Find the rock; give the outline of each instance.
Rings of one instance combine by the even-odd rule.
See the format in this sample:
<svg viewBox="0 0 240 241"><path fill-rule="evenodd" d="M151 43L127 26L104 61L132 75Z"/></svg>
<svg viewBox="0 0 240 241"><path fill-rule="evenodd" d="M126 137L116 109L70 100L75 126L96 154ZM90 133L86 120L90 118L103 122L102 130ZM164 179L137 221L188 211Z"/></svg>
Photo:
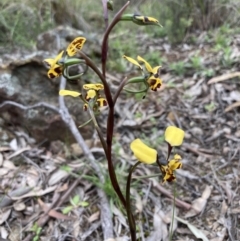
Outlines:
<svg viewBox="0 0 240 241"><path fill-rule="evenodd" d="M37 51L37 52L29 54L14 53L10 55L3 55L3 56L0 62L0 105L5 101L10 100L21 104L27 106L41 102L45 102L56 107L58 106L58 99L59 79L54 79L54 81L50 81L47 77L47 72L42 62L44 58L48 58L55 55L42 51ZM61 119L60 115L50 109L44 108L37 108L26 111L11 105L7 105L0 109L0 116L8 126L20 126L24 128L30 136L39 142L45 140L60 140L70 143L74 142L72 135L66 127ZM66 103L77 125L81 125L89 119L88 113L83 111L80 99L72 98L66 98ZM92 137L93 129L91 123L80 130L84 137L88 139ZM73 87L68 85L67 89L79 90L78 86Z"/></svg>
<svg viewBox="0 0 240 241"><path fill-rule="evenodd" d="M58 51L61 49L65 49L70 42L75 38L79 36L85 37L87 40L85 44L84 43L84 47L83 51L90 55L96 56L100 55L100 41L99 37L96 36L96 34L87 34L80 30L78 30L68 26L59 26L55 28L45 32L41 34L37 37L37 45L36 45L38 50L49 51L49 52Z"/></svg>

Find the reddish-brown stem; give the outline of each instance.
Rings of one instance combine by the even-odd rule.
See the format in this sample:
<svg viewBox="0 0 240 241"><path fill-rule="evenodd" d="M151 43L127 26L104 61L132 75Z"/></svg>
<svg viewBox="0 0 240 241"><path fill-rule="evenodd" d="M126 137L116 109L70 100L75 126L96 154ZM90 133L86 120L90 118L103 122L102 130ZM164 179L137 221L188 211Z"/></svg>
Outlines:
<svg viewBox="0 0 240 241"><path fill-rule="evenodd" d="M104 36L103 35L102 50L102 73L105 78L106 74L106 65L108 49L108 38L110 33L113 28L117 23L120 20L121 16L125 10L128 6L130 2L129 0L118 12L113 19L111 23L106 30Z"/></svg>

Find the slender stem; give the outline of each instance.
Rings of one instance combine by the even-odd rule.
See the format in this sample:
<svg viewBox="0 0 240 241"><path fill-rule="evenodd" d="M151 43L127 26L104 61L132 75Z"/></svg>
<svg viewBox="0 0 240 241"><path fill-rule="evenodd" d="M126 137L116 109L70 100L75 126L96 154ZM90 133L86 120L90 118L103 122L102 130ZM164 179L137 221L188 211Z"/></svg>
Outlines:
<svg viewBox="0 0 240 241"><path fill-rule="evenodd" d="M116 14L114 18L111 23L106 30L104 36L103 35L102 50L102 71L104 78L106 74L106 63L107 59L108 45L108 37L110 33L113 28L117 23L119 21L120 21L121 16L125 10L128 6L130 2L129 0Z"/></svg>
<svg viewBox="0 0 240 241"><path fill-rule="evenodd" d="M108 11L107 4L107 0L102 0L103 10L104 16L105 26L106 30L108 26Z"/></svg>
<svg viewBox="0 0 240 241"><path fill-rule="evenodd" d="M132 241L136 241L136 226L134 218L131 211L131 205L130 194L131 180L132 174L136 168L141 162L137 162L134 166L131 167L129 173L127 181L126 192L126 198L127 208L126 206L127 215L129 223L130 228L131 238Z"/></svg>
<svg viewBox="0 0 240 241"><path fill-rule="evenodd" d="M102 133L100 129L96 119L95 116L95 115L90 105L88 105L88 111L92 119L96 130L97 130L98 134L99 137L105 153L107 153L107 145Z"/></svg>
<svg viewBox="0 0 240 241"><path fill-rule="evenodd" d="M109 109L107 125L107 143L108 151L106 155L108 161L108 165L109 173L113 187L117 194L124 207L126 208L126 201L119 186L113 164L112 157L112 141L114 125L114 104L110 91L110 89L106 81L105 81L107 88L106 88L104 84L105 95L108 102ZM102 61L102 65L104 80L105 78L105 66L104 68L106 62L107 52L107 40L110 32L117 22L123 12L126 8L128 6L129 2L127 2L124 6L115 16L115 17L110 25L107 29L104 35L102 46L102 54L104 61Z"/></svg>
<svg viewBox="0 0 240 241"><path fill-rule="evenodd" d="M128 79L127 78L126 76L124 79L120 84L113 98L113 100L114 106L116 104L117 98L118 98L120 94Z"/></svg>
<svg viewBox="0 0 240 241"><path fill-rule="evenodd" d="M105 153L108 163L108 167L110 179L113 187L124 207L126 208L126 201L122 193L117 180L116 175L112 161L112 155L111 151L112 143L113 130L114 120L114 106L109 86L105 79L105 78L91 59L83 53L84 52L79 51L80 55L85 59L87 65L94 70L94 72L98 75L102 82L104 86L105 95L108 103L109 109L108 119L107 130L107 148L104 148Z"/></svg>
<svg viewBox="0 0 240 241"><path fill-rule="evenodd" d="M98 76L104 85L104 87L104 89L106 84L107 86L107 83L104 76L103 76L101 72L97 67L93 61L85 54L81 51L77 52L82 56L80 57L83 57L86 63L86 65L93 69L93 70Z"/></svg>
<svg viewBox="0 0 240 241"><path fill-rule="evenodd" d="M168 146L168 151L167 162L169 158L172 150L172 146L168 143L167 142Z"/></svg>

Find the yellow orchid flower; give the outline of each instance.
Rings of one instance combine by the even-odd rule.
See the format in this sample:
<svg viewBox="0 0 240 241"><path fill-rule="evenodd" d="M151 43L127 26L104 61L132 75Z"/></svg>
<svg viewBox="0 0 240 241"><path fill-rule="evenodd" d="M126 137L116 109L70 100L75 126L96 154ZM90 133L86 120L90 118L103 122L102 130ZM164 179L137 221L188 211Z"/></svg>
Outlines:
<svg viewBox="0 0 240 241"><path fill-rule="evenodd" d="M82 37L78 37L74 39L68 46L66 50L68 56L72 57L73 56L77 53L78 50L81 50L86 40L86 38Z"/></svg>
<svg viewBox="0 0 240 241"><path fill-rule="evenodd" d="M101 97L96 100L96 104L94 105L93 110L95 111L99 110L97 109L101 107L107 106L107 100L104 98ZM88 105L86 102L83 107L83 110L86 111L87 111L88 107Z"/></svg>
<svg viewBox="0 0 240 241"><path fill-rule="evenodd" d="M157 151L154 149L149 147L145 144L139 139L135 139L135 140L131 142L130 147L133 152L135 157L141 162L147 164L152 164L156 162L157 160Z"/></svg>
<svg viewBox="0 0 240 241"><path fill-rule="evenodd" d="M162 27L157 19L156 19L152 17L145 16L136 14L124 14L122 15L120 20L127 21L131 21L139 25L154 25Z"/></svg>
<svg viewBox="0 0 240 241"><path fill-rule="evenodd" d="M165 132L165 141L169 143L172 147L175 146L180 146L182 144L184 137L184 131L181 129L174 126L171 126L167 127L167 128Z"/></svg>
<svg viewBox="0 0 240 241"><path fill-rule="evenodd" d="M180 162L181 158L181 156L177 154L175 156L174 154L174 159L170 160L167 165L161 165L161 170L163 174L163 182L167 181L170 182L175 180L176 178L174 174L174 171L178 169L182 168L182 163Z"/></svg>
<svg viewBox="0 0 240 241"><path fill-rule="evenodd" d="M159 77L159 70L161 67L162 66L157 66L153 68L152 67L147 61L140 56L137 56L137 60L134 59L125 55L123 55L123 58L127 59L128 61L137 66L143 71L143 69L139 62L143 62L147 71L149 74L149 75L146 81L151 89L151 90L156 91L157 91L157 89L161 87L162 83L162 81Z"/></svg>
<svg viewBox="0 0 240 241"><path fill-rule="evenodd" d="M161 87L162 83L162 80L159 78L155 78L154 76L150 76L150 77L147 81L151 89L151 90L156 91L157 91L157 89Z"/></svg>
<svg viewBox="0 0 240 241"><path fill-rule="evenodd" d="M86 94L85 99L80 92L67 90L60 90L59 93L60 96L65 96L80 97L84 102L83 109L86 111L88 108L88 102L92 99L96 97L97 97L96 101L93 108L94 111L97 111L99 107L107 106L107 101L106 99L101 97L96 90L90 89L89 89Z"/></svg>
<svg viewBox="0 0 240 241"><path fill-rule="evenodd" d="M48 76L51 80L52 79L61 75L62 73L63 67L60 65L56 63L62 58L64 51L62 51L55 57L57 58L51 59L44 59L43 62L49 67Z"/></svg>
<svg viewBox="0 0 240 241"><path fill-rule="evenodd" d="M152 17L137 15L135 14L133 17L133 22L134 22L140 25L156 25L161 26L158 20Z"/></svg>

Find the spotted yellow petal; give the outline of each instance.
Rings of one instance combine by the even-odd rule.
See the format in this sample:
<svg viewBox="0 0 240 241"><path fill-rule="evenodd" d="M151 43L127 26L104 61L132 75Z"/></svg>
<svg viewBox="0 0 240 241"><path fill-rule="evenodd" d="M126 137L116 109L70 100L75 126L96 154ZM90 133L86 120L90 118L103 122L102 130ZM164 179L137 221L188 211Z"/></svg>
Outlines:
<svg viewBox="0 0 240 241"><path fill-rule="evenodd" d="M135 14L133 17L133 22L137 23L135 24L144 25L156 25L161 26L158 20L152 17L144 16Z"/></svg>
<svg viewBox="0 0 240 241"><path fill-rule="evenodd" d="M169 161L168 165L171 170L174 171L174 170L182 168L182 164L179 160L173 159Z"/></svg>
<svg viewBox="0 0 240 241"><path fill-rule="evenodd" d="M60 90L59 93L60 96L68 96L77 97L81 96L81 93L75 91L65 90Z"/></svg>
<svg viewBox="0 0 240 241"><path fill-rule="evenodd" d="M88 90L85 98L88 102L89 100L94 98L97 94L98 93L94 90L90 89L91 90Z"/></svg>
<svg viewBox="0 0 240 241"><path fill-rule="evenodd" d="M157 158L157 152L156 150L149 147L145 144L139 139L135 139L130 145L130 147L133 152L135 157L141 162L147 164L152 164L156 162Z"/></svg>
<svg viewBox="0 0 240 241"><path fill-rule="evenodd" d="M83 85L83 89L87 90L91 90L90 89L98 91L104 89L104 88L103 84L98 83L96 84L85 84Z"/></svg>
<svg viewBox="0 0 240 241"><path fill-rule="evenodd" d="M47 72L49 78L52 79L58 77L62 74L63 67L57 64L54 64L56 65L52 67L48 70L48 74Z"/></svg>
<svg viewBox="0 0 240 241"><path fill-rule="evenodd" d="M74 39L68 46L66 50L68 56L72 57L73 56L77 53L78 50L81 50L86 40L86 38L82 37L78 37Z"/></svg>
<svg viewBox="0 0 240 241"><path fill-rule="evenodd" d="M105 98L98 98L97 101L99 107L107 106L107 102Z"/></svg>
<svg viewBox="0 0 240 241"><path fill-rule="evenodd" d="M161 87L162 83L162 80L160 78L156 78L152 75L147 81L151 89L151 90L156 91L157 91L157 89Z"/></svg>
<svg viewBox="0 0 240 241"><path fill-rule="evenodd" d="M54 59L46 59L43 61L47 66L49 69L48 73L48 77L52 79L61 75L62 73L62 69L63 69L61 65L57 64L57 62L61 59L64 52L65 51L61 51Z"/></svg>
<svg viewBox="0 0 240 241"><path fill-rule="evenodd" d="M181 129L174 126L171 126L167 127L167 128L165 132L165 141L169 143L172 146L180 146L182 144L184 137L184 131Z"/></svg>
<svg viewBox="0 0 240 241"><path fill-rule="evenodd" d="M153 74L153 70L151 66L146 60L139 56L138 55L137 59L139 62L143 62L144 63L146 68L149 73Z"/></svg>
<svg viewBox="0 0 240 241"><path fill-rule="evenodd" d="M55 66L60 59L61 59L64 52L65 51L61 51L54 59L44 59L43 61L47 66L51 68Z"/></svg>
<svg viewBox="0 0 240 241"><path fill-rule="evenodd" d="M163 178L163 182L167 182L165 181L170 182L171 182L175 180L176 180L176 178L173 172L169 171L168 171L164 174Z"/></svg>
<svg viewBox="0 0 240 241"><path fill-rule="evenodd" d="M123 55L123 58L127 59L128 61L137 66L142 70L143 70L142 66L135 60L132 58L125 55Z"/></svg>
<svg viewBox="0 0 240 241"><path fill-rule="evenodd" d="M87 111L88 107L88 104L85 103L83 106L83 110L86 111Z"/></svg>
<svg viewBox="0 0 240 241"><path fill-rule="evenodd" d="M159 21L156 19L152 17L145 17L145 22L150 22L159 24Z"/></svg>

